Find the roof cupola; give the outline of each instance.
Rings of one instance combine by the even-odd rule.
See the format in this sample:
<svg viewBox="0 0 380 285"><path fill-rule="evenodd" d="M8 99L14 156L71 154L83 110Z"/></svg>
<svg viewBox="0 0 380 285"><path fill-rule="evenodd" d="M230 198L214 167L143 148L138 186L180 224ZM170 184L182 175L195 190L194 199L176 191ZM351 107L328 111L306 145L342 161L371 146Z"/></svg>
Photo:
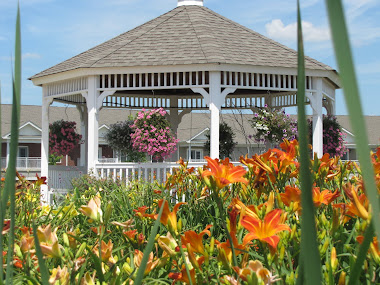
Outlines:
<svg viewBox="0 0 380 285"><path fill-rule="evenodd" d="M199 6L203 6L203 0L178 0L178 5L176 6L196 5Z"/></svg>

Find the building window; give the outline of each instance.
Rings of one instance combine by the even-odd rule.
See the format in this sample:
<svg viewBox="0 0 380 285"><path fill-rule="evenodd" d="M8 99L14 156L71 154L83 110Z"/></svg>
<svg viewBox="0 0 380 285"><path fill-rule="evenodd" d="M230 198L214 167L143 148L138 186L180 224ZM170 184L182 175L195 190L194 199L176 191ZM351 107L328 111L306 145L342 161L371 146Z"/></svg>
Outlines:
<svg viewBox="0 0 380 285"><path fill-rule="evenodd" d="M195 150L191 149L193 150L189 150L188 155L188 160L195 161L202 161L203 159L203 150ZM191 156L190 154L191 152Z"/></svg>
<svg viewBox="0 0 380 285"><path fill-rule="evenodd" d="M19 146L18 149L18 157L22 157L24 158L29 156L28 149L28 147L26 146Z"/></svg>

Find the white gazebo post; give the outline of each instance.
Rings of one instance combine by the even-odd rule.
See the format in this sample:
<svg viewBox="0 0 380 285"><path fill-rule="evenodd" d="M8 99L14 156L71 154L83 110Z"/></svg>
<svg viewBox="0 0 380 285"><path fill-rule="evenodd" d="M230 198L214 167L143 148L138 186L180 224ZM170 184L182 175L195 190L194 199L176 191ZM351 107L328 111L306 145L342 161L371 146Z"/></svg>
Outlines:
<svg viewBox="0 0 380 285"><path fill-rule="evenodd" d="M97 84L97 76L88 76L88 91L86 101L87 105L88 117L88 127L87 142L86 140L88 150L87 157L87 171L90 172L91 170L95 171L95 166L98 159L98 130L99 126L98 119L98 110L97 101L98 97Z"/></svg>
<svg viewBox="0 0 380 285"><path fill-rule="evenodd" d="M314 83L315 89L316 91L308 97L310 100L310 104L312 108L313 112L313 128L312 141L313 151L320 159L323 155L323 118L322 109L323 105L322 102L323 98L322 89L322 78L315 78Z"/></svg>
<svg viewBox="0 0 380 285"><path fill-rule="evenodd" d="M42 108L42 132L41 137L42 135L41 144L41 177L48 177L49 157L49 107L53 101L53 98L43 97ZM45 204L49 203L48 190L48 186L44 183L41 187L41 204Z"/></svg>
<svg viewBox="0 0 380 285"><path fill-rule="evenodd" d="M84 141L85 142L80 145L80 166L86 166L87 156L87 152L86 147L88 139L87 136L88 117L87 106L85 105L77 105L77 109L78 109L80 115L81 129L82 141Z"/></svg>
<svg viewBox="0 0 380 285"><path fill-rule="evenodd" d="M204 97L206 105L208 106L211 114L210 133L210 158L219 158L219 133L220 115L220 111L223 104L227 95L235 92L237 88L225 88L222 92L221 83L221 75L220 71L210 71L209 74L210 79L210 83L209 94L205 89L201 88L191 88L193 92L199 93Z"/></svg>

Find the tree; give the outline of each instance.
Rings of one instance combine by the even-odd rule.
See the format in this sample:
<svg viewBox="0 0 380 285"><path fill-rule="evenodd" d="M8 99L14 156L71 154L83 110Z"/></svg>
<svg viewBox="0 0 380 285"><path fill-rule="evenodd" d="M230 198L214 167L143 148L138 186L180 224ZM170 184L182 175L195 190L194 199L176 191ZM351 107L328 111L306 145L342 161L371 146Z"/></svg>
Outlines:
<svg viewBox="0 0 380 285"><path fill-rule="evenodd" d="M132 145L132 140L131 135L133 134L133 130L131 127L134 121L130 118L129 120L122 122L118 122L114 124L110 125L110 129L108 131L105 135L105 139L110 147L121 154L123 157L124 155L127 157L127 161L139 162L145 160L145 155L142 153L135 150Z"/></svg>
<svg viewBox="0 0 380 285"><path fill-rule="evenodd" d="M219 143L220 157L224 159L225 158L230 158L237 143L234 141L235 135L232 130L232 129L227 123L223 122L222 122L219 127ZM210 132L206 133L207 140L204 145L204 149L206 153L209 153L210 149Z"/></svg>

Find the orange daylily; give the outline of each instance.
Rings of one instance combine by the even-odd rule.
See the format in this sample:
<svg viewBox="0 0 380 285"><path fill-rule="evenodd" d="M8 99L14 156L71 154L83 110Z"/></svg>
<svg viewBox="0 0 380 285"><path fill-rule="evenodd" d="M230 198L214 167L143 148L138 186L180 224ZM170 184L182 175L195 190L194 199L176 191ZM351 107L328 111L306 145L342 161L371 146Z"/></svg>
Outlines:
<svg viewBox="0 0 380 285"><path fill-rule="evenodd" d="M275 209L265 215L264 219L262 220L246 215L242 218L241 222L242 226L250 232L244 237L243 242L245 244L254 239L259 239L259 240L269 244L275 250L280 239L280 237L276 235L279 232L285 230L291 231L290 227L285 224L281 224L282 209Z"/></svg>
<svg viewBox="0 0 380 285"><path fill-rule="evenodd" d="M241 279L247 282L249 277L251 277L254 272L260 280L261 279L264 283L269 285L278 281L277 276L273 276L271 272L266 268L264 267L260 261L256 260L254 261L250 260L247 266L243 268L235 267L233 268L234 270L238 275Z"/></svg>
<svg viewBox="0 0 380 285"><path fill-rule="evenodd" d="M147 274L152 270L159 264L160 260L161 259L158 259L154 260L153 252L150 252L149 257L144 273L145 276ZM136 249L134 253L134 263L136 268L140 267L142 259L144 254L139 250Z"/></svg>
<svg viewBox="0 0 380 285"><path fill-rule="evenodd" d="M29 252L34 245L34 237L30 235L29 231L25 231L27 232L21 237L20 246L20 248L23 253Z"/></svg>
<svg viewBox="0 0 380 285"><path fill-rule="evenodd" d="M208 225L203 231L198 234L194 231L189 230L189 231L184 232L184 236L181 237L182 243L182 244L187 245L187 243L190 247L190 251L196 252L202 254L202 255L206 255L205 249L202 240L203 242L203 237L206 233L208 236L212 236L209 230L208 229L212 227L212 225Z"/></svg>
<svg viewBox="0 0 380 285"><path fill-rule="evenodd" d="M373 236L373 240L370 245L370 249L369 250L372 256L376 261L380 263L380 250L377 237L376 235L374 238ZM358 235L356 239L361 245L364 239L364 236L360 236L362 235L359 236Z"/></svg>
<svg viewBox="0 0 380 285"><path fill-rule="evenodd" d="M217 189L219 190L233 183L240 182L245 184L249 183L247 179L243 177L246 173L246 170L241 166L235 166L231 163L230 163L228 158L224 159L226 160L219 161L219 159L213 159L206 156L205 158L208 162L207 166L211 169L209 170L205 170L201 173L203 178L207 177L211 177L215 182Z"/></svg>
<svg viewBox="0 0 380 285"><path fill-rule="evenodd" d="M58 259L61 255L60 247L61 247L58 242L58 239L56 234L57 228L53 231L52 231L50 223L48 226L44 228L40 227L37 229L37 235L39 240L42 253L50 257L58 257Z"/></svg>
<svg viewBox="0 0 380 285"><path fill-rule="evenodd" d="M370 219L369 218L369 211L368 213L369 204L368 200L365 194L364 193L359 196L361 197L358 197L356 192L354 191L352 191L353 201L354 202L352 202L356 209L356 215L366 220Z"/></svg>
<svg viewBox="0 0 380 285"><path fill-rule="evenodd" d="M149 214L145 213L149 208L147 206L143 206L141 207L137 208L139 209L134 209L135 215L141 218L145 217L154 219L155 214Z"/></svg>
<svg viewBox="0 0 380 285"><path fill-rule="evenodd" d="M237 198L233 198L231 202L230 207L237 209L240 212L241 216L241 217L245 215L249 215L255 218L258 218L254 206L247 206L241 201Z"/></svg>
<svg viewBox="0 0 380 285"><path fill-rule="evenodd" d="M107 262L111 259L112 261L112 254L113 244L111 240L108 241L108 243L105 243L102 239L101 244L101 258L103 262ZM99 246L97 245L94 249L94 253L98 256L99 256Z"/></svg>
<svg viewBox="0 0 380 285"><path fill-rule="evenodd" d="M82 213L91 219L91 220L98 221L102 222L102 215L103 213L101 209L101 201L99 197L97 196L95 196L95 197L91 199L87 206L81 206L79 210Z"/></svg>
<svg viewBox="0 0 380 285"><path fill-rule="evenodd" d="M169 209L169 205L167 201L161 200L158 203L158 208L160 209L162 205L163 201L165 203L164 206L160 221L163 225L167 226L168 229L173 231L175 234L179 234L177 232L177 218L176 213L177 213L180 206L184 204L188 204L185 202L181 202L176 204L174 207L172 213ZM157 219L158 215L157 213L155 216L154 214L154 218Z"/></svg>
<svg viewBox="0 0 380 285"><path fill-rule="evenodd" d="M292 201L293 203L293 210L296 211L297 211L301 209L301 191L300 189L296 187L292 187L288 185L286 186L285 187L285 193L281 193L280 196L282 201L285 205L289 207L291 203Z"/></svg>
<svg viewBox="0 0 380 285"><path fill-rule="evenodd" d="M319 187L314 187L313 190L313 200L315 207L319 207L323 204L328 205L340 196L340 192L337 190L334 192L332 192L326 189L321 192Z"/></svg>
<svg viewBox="0 0 380 285"><path fill-rule="evenodd" d="M169 273L168 277L174 280L172 284L174 284L177 282L183 282L187 284L190 284L190 281L187 274L185 266L183 264L181 272L177 273L179 272L173 273L174 272ZM192 279L192 284L196 284L196 278L195 280L196 275L195 272L195 268L191 268L193 269L189 270L191 281Z"/></svg>

